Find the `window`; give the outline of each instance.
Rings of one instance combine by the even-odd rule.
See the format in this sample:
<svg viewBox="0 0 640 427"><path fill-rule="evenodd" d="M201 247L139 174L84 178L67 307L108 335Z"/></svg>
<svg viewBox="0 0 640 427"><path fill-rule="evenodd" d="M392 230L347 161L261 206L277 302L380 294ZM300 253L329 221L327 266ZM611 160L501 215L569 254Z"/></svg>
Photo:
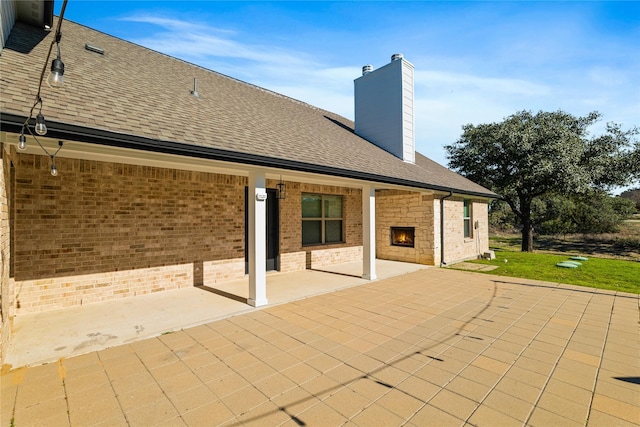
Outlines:
<svg viewBox="0 0 640 427"><path fill-rule="evenodd" d="M302 193L302 244L307 245L343 242L343 196L310 194Z"/></svg>
<svg viewBox="0 0 640 427"><path fill-rule="evenodd" d="M464 238L472 238L472 220L471 203L469 199L464 199L463 206L463 210L464 232Z"/></svg>

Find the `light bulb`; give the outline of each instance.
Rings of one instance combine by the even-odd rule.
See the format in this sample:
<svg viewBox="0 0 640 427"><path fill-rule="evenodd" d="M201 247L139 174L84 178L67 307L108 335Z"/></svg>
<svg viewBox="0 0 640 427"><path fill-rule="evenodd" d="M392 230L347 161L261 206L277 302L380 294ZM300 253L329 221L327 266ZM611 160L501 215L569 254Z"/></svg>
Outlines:
<svg viewBox="0 0 640 427"><path fill-rule="evenodd" d="M44 116L40 113L39 113L36 118L35 132L39 135L44 136L47 132L47 128L45 123Z"/></svg>
<svg viewBox="0 0 640 427"><path fill-rule="evenodd" d="M22 132L19 137L19 140L18 149L22 151L26 150L27 146L26 139L25 135Z"/></svg>
<svg viewBox="0 0 640 427"><path fill-rule="evenodd" d="M62 86L64 81L63 77L64 73L64 64L58 57L52 61L51 70L47 80L48 85L53 88L58 88Z"/></svg>
<svg viewBox="0 0 640 427"><path fill-rule="evenodd" d="M57 176L58 174L58 172L55 163L54 164L52 159L51 170L51 175L53 176Z"/></svg>

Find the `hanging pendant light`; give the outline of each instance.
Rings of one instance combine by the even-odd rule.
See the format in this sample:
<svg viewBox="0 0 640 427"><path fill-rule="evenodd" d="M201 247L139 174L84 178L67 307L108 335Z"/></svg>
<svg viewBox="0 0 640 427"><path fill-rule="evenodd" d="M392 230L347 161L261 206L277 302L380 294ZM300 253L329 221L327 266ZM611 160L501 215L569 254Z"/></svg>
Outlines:
<svg viewBox="0 0 640 427"><path fill-rule="evenodd" d="M19 136L19 141L18 148L21 152L22 151L26 150L27 147L26 138L23 132L21 132Z"/></svg>
<svg viewBox="0 0 640 427"><path fill-rule="evenodd" d="M48 85L53 88L58 88L62 86L64 81L63 74L64 76L64 64L58 56L52 61L51 70L47 80Z"/></svg>
<svg viewBox="0 0 640 427"><path fill-rule="evenodd" d="M44 117L41 112L37 114L36 119L35 131L38 135L42 136L46 135L47 131L46 123L45 122Z"/></svg>
<svg viewBox="0 0 640 427"><path fill-rule="evenodd" d="M51 62L50 73L47 79L47 84L53 88L58 88L62 86L64 81L64 64L61 59L60 49L61 33L60 29L63 21L66 7L68 0L63 1L58 20L54 38L52 41L39 78L37 94L28 116L23 125L18 140L17 150L23 151L27 149L27 144L25 130L29 134L38 146L50 157L51 161L50 171L52 176L57 176L58 172L55 162L55 158L63 145L62 141L58 141L58 149L52 154L43 146L36 135L43 136L47 134L47 126L44 117L42 113L43 103L41 96L41 91L47 67L54 45L57 50L57 57ZM33 133L31 129L34 111L39 105L39 110L33 125Z"/></svg>
<svg viewBox="0 0 640 427"><path fill-rule="evenodd" d="M55 42L57 50L57 57L52 61L49 75L47 79L48 85L53 88L59 88L63 85L64 79L63 80L64 70L64 64L61 59L60 47L60 43L62 34L58 31L55 36Z"/></svg>

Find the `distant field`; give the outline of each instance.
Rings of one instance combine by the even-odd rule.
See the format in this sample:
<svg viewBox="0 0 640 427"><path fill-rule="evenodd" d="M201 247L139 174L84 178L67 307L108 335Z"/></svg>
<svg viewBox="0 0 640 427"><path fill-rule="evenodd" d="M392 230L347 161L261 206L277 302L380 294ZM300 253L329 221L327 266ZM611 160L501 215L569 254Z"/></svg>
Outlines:
<svg viewBox="0 0 640 427"><path fill-rule="evenodd" d="M624 222L618 233L596 234L540 235L534 235L534 252L539 253L580 253L598 257L640 261L640 215L636 215L633 219ZM521 246L521 236L517 234L493 233L490 237L490 246L497 249L519 251Z"/></svg>

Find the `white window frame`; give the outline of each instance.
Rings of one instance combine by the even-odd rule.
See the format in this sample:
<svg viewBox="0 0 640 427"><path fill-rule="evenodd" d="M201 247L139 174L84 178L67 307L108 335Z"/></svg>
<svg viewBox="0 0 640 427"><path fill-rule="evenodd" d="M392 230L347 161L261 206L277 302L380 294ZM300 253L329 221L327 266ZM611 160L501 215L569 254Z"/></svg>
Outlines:
<svg viewBox="0 0 640 427"><path fill-rule="evenodd" d="M465 239L472 239L474 234L473 223L473 211L472 207L473 205L471 199L463 199L463 234Z"/></svg>
<svg viewBox="0 0 640 427"><path fill-rule="evenodd" d="M321 217L302 217L302 222L309 221L320 221L321 225L321 242L309 243L304 243L304 236L302 236L302 246L328 245L345 243L345 222L344 218L345 204L345 198L343 195L310 193L302 193L301 204L302 205L305 196L315 196L321 198ZM325 225L326 221L341 221L341 235L342 239L340 241L332 242L326 242ZM325 208L325 197L337 197L341 199L341 217L326 217Z"/></svg>

